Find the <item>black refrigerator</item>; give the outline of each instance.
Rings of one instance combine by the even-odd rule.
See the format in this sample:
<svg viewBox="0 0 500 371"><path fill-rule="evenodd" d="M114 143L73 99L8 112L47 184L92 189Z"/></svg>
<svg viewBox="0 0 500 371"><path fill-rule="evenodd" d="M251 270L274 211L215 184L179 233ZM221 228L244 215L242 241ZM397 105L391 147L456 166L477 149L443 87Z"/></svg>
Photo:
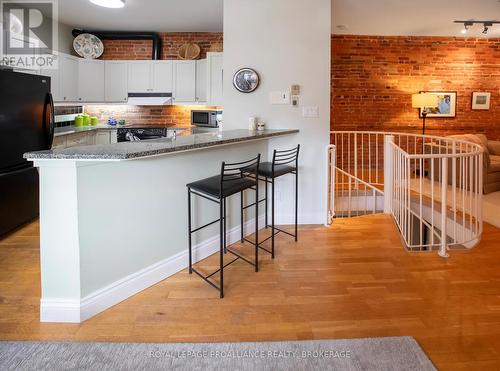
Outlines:
<svg viewBox="0 0 500 371"><path fill-rule="evenodd" d="M19 226L36 218L39 212L39 181L38 172L32 163L22 158L25 152L36 151L50 149L52 144L54 127L54 111L52 97L50 93L50 77L16 72L9 70L0 70L0 235L4 235Z"/></svg>

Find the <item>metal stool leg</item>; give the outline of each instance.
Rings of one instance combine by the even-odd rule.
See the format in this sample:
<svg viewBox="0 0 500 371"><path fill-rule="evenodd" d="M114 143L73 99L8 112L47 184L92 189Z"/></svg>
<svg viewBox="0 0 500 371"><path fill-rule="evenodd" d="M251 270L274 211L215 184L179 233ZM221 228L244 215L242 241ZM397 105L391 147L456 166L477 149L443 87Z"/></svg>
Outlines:
<svg viewBox="0 0 500 371"><path fill-rule="evenodd" d="M268 179L266 176L265 181L265 229L269 228L268 227Z"/></svg>
<svg viewBox="0 0 500 371"><path fill-rule="evenodd" d="M226 255L227 251L227 242L226 223L226 199L224 198L220 201L223 202L223 211L224 215L223 219L224 239L223 237L224 245L224 252Z"/></svg>
<svg viewBox="0 0 500 371"><path fill-rule="evenodd" d="M272 238L271 236L272 244L272 250L271 248L272 254L272 259L276 258L275 257L275 187L274 178L272 178L271 181L271 190L272 196L271 194L272 200L272 209L271 213L272 213L271 217L272 221Z"/></svg>
<svg viewBox="0 0 500 371"><path fill-rule="evenodd" d="M224 297L223 289L224 290L223 274L224 264L224 254L225 246L224 239L223 235L225 231L224 224L224 204L225 200L221 198L220 207L220 298Z"/></svg>
<svg viewBox="0 0 500 371"><path fill-rule="evenodd" d="M188 187L188 235L189 255L189 274L192 274L192 236L191 229L192 231L191 216L191 191Z"/></svg>
<svg viewBox="0 0 500 371"><path fill-rule="evenodd" d="M241 243L244 243L244 195L243 191L240 192L241 202L241 212L240 216L241 236Z"/></svg>
<svg viewBox="0 0 500 371"><path fill-rule="evenodd" d="M259 272L259 262L258 258L259 244L259 233L258 235L259 228L258 224L259 216L258 210L259 202L259 188L258 175L257 178L255 189L255 272Z"/></svg>
<svg viewBox="0 0 500 371"><path fill-rule="evenodd" d="M298 240L298 167L296 168L295 181L295 242L299 241Z"/></svg>

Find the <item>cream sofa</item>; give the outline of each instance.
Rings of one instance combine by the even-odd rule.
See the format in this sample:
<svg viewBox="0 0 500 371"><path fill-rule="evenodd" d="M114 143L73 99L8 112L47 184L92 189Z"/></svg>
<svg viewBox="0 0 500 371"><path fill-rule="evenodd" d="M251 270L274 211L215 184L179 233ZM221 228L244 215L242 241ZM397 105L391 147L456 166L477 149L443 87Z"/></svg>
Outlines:
<svg viewBox="0 0 500 371"><path fill-rule="evenodd" d="M483 166L483 191L485 194L493 192L500 191L500 141L496 141L488 140L484 134L465 134L463 135L453 135L449 137L467 141L481 145L484 149Z"/></svg>

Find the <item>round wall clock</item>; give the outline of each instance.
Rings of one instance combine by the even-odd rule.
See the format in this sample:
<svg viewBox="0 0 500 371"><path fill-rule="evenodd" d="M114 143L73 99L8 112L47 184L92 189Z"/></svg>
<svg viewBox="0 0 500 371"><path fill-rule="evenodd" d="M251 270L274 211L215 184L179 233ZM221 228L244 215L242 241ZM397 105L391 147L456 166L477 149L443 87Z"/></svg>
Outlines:
<svg viewBox="0 0 500 371"><path fill-rule="evenodd" d="M259 85L260 79L258 74L255 70L248 68L242 68L235 73L233 80L233 84L236 89L241 92L246 93L250 93L256 90Z"/></svg>

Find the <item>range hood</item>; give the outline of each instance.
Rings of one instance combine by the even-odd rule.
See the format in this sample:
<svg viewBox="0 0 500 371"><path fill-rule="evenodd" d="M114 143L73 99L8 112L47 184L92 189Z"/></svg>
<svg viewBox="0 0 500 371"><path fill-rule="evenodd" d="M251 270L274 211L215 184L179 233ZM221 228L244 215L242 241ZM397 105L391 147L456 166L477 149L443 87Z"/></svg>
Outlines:
<svg viewBox="0 0 500 371"><path fill-rule="evenodd" d="M128 93L128 104L131 105L143 106L154 105L168 105L172 103L172 93Z"/></svg>

